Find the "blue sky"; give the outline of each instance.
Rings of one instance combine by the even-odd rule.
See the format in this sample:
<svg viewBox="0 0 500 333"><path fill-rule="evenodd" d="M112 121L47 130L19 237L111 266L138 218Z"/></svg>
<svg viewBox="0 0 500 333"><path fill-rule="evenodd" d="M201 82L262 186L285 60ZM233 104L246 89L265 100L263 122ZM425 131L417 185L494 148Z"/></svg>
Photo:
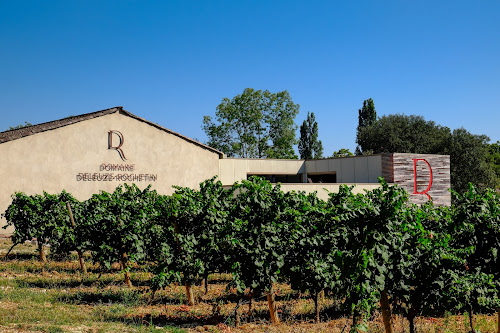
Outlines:
<svg viewBox="0 0 500 333"><path fill-rule="evenodd" d="M207 141L201 126L203 115L214 115L216 107L224 97L232 98L248 87L276 92L287 89L302 109L295 122L300 126L308 111L315 113L326 156L341 148L354 150L358 111L364 99L373 98L378 115L399 113L420 115L452 129L462 127L476 134L487 134L493 142L500 140L499 124L500 70L500 1L201 1L82 1L16 1L0 0L0 131L27 121L34 124L117 106L189 137Z"/></svg>

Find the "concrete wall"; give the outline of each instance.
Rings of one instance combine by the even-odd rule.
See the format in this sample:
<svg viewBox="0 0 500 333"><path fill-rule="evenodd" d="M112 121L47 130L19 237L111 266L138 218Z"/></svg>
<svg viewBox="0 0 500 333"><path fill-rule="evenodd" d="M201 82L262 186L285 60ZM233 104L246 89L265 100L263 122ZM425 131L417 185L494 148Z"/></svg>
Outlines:
<svg viewBox="0 0 500 333"><path fill-rule="evenodd" d="M304 174L336 173L337 177L337 183L378 183L377 178L382 176L382 155L373 155L371 156L365 156L311 160L306 161L302 160L257 159L245 159L225 158L220 160L219 174L224 185L229 185L246 178L248 174ZM304 176L304 182L308 181Z"/></svg>
<svg viewBox="0 0 500 333"><path fill-rule="evenodd" d="M2 161L0 168L0 213L3 213L11 202L11 196L14 192L21 191L29 194L58 193L64 189L82 201L100 190L112 191L121 183L136 183L141 189L150 184L161 193L168 194L173 192L172 185L197 187L201 181L219 174L219 154L196 145L174 135L152 126L147 123L119 113L114 113L0 144L0 154ZM122 149L127 160L123 162L117 150L108 149L108 130L117 130L123 134L124 142ZM101 170L101 165L110 165L133 167L133 171L111 171ZM0 229L0 233L11 233L12 229ZM115 135L113 145L117 146L120 140ZM0 226L6 225L6 221L3 217L0 221ZM105 174L110 180L104 180ZM127 178L136 174L136 178ZM122 179L123 174L127 175Z"/></svg>
<svg viewBox="0 0 500 333"><path fill-rule="evenodd" d="M305 168L308 174L321 173L336 172L337 183L378 183L377 178L382 176L382 168L381 155L374 155L370 156L362 156L324 159L318 160L311 160L305 161Z"/></svg>
<svg viewBox="0 0 500 333"><path fill-rule="evenodd" d="M247 174L257 175L260 174L297 174L305 172L304 161L300 160L261 159L245 159L225 158L220 160L219 161L219 171L220 179L223 185L231 185L236 182L247 179Z"/></svg>

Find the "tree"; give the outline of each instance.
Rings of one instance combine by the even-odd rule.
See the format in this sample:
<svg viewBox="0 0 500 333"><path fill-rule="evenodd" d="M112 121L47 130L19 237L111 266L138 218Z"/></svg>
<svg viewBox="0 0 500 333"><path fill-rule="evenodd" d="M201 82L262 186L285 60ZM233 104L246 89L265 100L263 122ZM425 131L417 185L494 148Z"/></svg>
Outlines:
<svg viewBox="0 0 500 333"><path fill-rule="evenodd" d="M371 125L376 122L377 118L376 112L373 100L371 98L364 101L362 109L358 109L358 120L357 135L356 142L358 145L356 148L356 155L360 155L364 153L359 141L359 134L362 129L366 127Z"/></svg>
<svg viewBox="0 0 500 333"><path fill-rule="evenodd" d="M370 125L361 128L358 126L357 142L363 152L369 150L375 153L392 152L405 153L422 153L435 154L444 153L446 147L451 134L450 129L439 125L432 121L426 121L422 116L397 114L383 116Z"/></svg>
<svg viewBox="0 0 500 333"><path fill-rule="evenodd" d="M298 147L301 159L309 160L312 159L318 159L322 157L323 149L321 140L318 140L318 125L315 119L314 113L308 113L307 118L300 127L300 138Z"/></svg>
<svg viewBox="0 0 500 333"><path fill-rule="evenodd" d="M347 157L354 156L354 155L350 150L345 148L342 148L337 151L334 151L333 156L331 156L335 158L342 157Z"/></svg>
<svg viewBox="0 0 500 333"><path fill-rule="evenodd" d="M493 143L488 146L488 159L495 173L496 177L496 188L500 188L500 141L495 142L497 143Z"/></svg>
<svg viewBox="0 0 500 333"><path fill-rule="evenodd" d="M488 144L489 138L485 135L473 135L463 128L453 130L446 154L447 152L450 156L450 167L452 188L460 193L468 190L468 183L470 182L482 188L495 187L495 173L490 163L488 163Z"/></svg>
<svg viewBox="0 0 500 333"><path fill-rule="evenodd" d="M294 104L287 90L275 93L250 88L246 88L241 95L237 95L232 99L224 98L217 107L215 123L210 116L204 116L203 128L209 139L208 145L225 153L230 157L253 158L297 158L294 152L293 146L296 142L295 133L297 127L294 120L299 111L299 104Z"/></svg>
<svg viewBox="0 0 500 333"><path fill-rule="evenodd" d="M25 124L20 124L16 126L12 127L11 125L9 128L9 130L13 130L20 129L26 127L32 126L32 124L26 121L25 120Z"/></svg>
<svg viewBox="0 0 500 333"><path fill-rule="evenodd" d="M297 129L294 121L299 111L299 104L294 104L288 92L286 90L272 95L270 106L270 111L267 120L269 124L269 134L272 144L268 147L267 154L267 158L290 159L297 159L297 156L293 147L297 142L295 134Z"/></svg>

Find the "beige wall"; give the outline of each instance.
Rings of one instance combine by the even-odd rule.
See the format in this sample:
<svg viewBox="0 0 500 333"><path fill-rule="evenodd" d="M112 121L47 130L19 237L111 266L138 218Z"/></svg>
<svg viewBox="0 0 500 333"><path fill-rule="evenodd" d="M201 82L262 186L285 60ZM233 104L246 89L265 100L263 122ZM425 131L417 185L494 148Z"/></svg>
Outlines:
<svg viewBox="0 0 500 333"><path fill-rule="evenodd" d="M195 187L201 182L218 174L219 170L219 155L141 121L118 113L114 113L0 144L0 154L2 161L0 168L1 189L0 194L0 213L4 213L11 201L10 195L19 190L31 195L44 192L57 193L64 189L83 201L100 190L113 191L119 183L135 183L143 189L149 184L161 193L168 194L173 192L172 185ZM156 181L149 180L123 181L78 181L76 176L80 173L131 174L151 174L157 177ZM108 149L108 130L118 130L124 135L124 142L122 149L128 161L123 161L116 150ZM100 171L100 164L134 165L134 172L111 171ZM0 229L0 233L11 233L12 229ZM0 227L6 224L5 218L0 218ZM114 137L114 146L120 141Z"/></svg>
<svg viewBox="0 0 500 333"><path fill-rule="evenodd" d="M220 160L219 171L221 180L224 185L229 185L246 178L248 174L294 174L336 173L337 183L374 183L379 184L377 178L382 176L382 155L373 155L371 156L363 156L340 158L335 158L316 160L288 160L266 159L243 159L225 158ZM304 177L304 182L308 181Z"/></svg>
<svg viewBox="0 0 500 333"><path fill-rule="evenodd" d="M220 179L223 185L231 185L235 182L247 179L247 174L296 174L305 172L304 165L304 161L300 160L290 160L268 159L243 159L225 158L220 160L219 161L219 169Z"/></svg>
<svg viewBox="0 0 500 333"><path fill-rule="evenodd" d="M378 183L377 178L378 177L382 176L382 164L381 155L374 155L370 156L362 156L313 160L305 161L305 168L308 174L332 172L335 171L337 176L337 183Z"/></svg>

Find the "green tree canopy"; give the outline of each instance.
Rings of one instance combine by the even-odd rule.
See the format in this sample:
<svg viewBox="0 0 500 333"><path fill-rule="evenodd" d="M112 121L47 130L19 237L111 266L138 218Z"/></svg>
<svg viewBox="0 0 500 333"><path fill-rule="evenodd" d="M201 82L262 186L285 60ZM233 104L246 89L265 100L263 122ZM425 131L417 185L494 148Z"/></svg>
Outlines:
<svg viewBox="0 0 500 333"><path fill-rule="evenodd" d="M489 145L488 150L488 155L489 163L491 164L496 176L496 188L500 187L500 141L495 142L497 143L493 143Z"/></svg>
<svg viewBox="0 0 500 333"><path fill-rule="evenodd" d="M354 155L350 150L345 148L342 148L337 151L334 151L332 157L345 157L354 156Z"/></svg>
<svg viewBox="0 0 500 333"><path fill-rule="evenodd" d="M307 118L300 127L300 137L298 147L301 159L309 160L322 158L323 148L321 140L318 140L318 125L315 119L314 113L308 113Z"/></svg>
<svg viewBox="0 0 500 333"><path fill-rule="evenodd" d="M485 135L476 135L472 134L462 127L453 131L447 150L444 153L450 154L450 167L452 188L459 192L467 191L469 187L468 183L470 182L482 188L490 187L494 187L496 182L495 172L488 160L488 144L489 138Z"/></svg>
<svg viewBox="0 0 500 333"><path fill-rule="evenodd" d="M299 105L293 103L292 99L287 90L275 93L247 88L240 94L231 99L225 97L217 107L215 121L209 116L204 116L203 128L208 137L207 145L222 151L230 157L253 158L297 158L294 151L293 146L296 142L295 134L297 127L294 122L295 118L299 111Z"/></svg>
<svg viewBox="0 0 500 333"><path fill-rule="evenodd" d="M450 137L451 133L449 128L438 125L433 121L426 121L422 116L398 114L393 114L381 117L370 125L365 127L358 127L358 131L357 142L363 151L373 151L373 153L393 152L404 153L426 153L433 154L444 153L448 141Z"/></svg>

